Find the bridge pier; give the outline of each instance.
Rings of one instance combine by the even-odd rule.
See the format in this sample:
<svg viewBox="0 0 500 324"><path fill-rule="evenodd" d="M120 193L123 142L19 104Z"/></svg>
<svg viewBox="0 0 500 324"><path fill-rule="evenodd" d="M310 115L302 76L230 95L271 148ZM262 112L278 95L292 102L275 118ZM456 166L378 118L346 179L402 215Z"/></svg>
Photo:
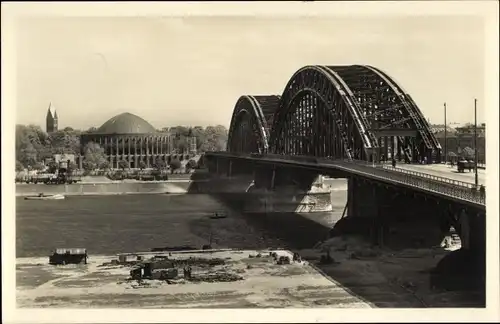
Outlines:
<svg viewBox="0 0 500 324"><path fill-rule="evenodd" d="M304 171L299 171L292 168L282 168L278 169L274 166L256 166L254 173L254 184L248 191L248 197L244 208L246 213L271 213L275 212L279 213L290 212L304 213L317 212L327 212L332 210L330 190L323 185L322 177L314 173L304 174Z"/></svg>
<svg viewBox="0 0 500 324"><path fill-rule="evenodd" d="M440 208L436 200L426 199L426 195L419 195L404 189L373 181L361 177L351 176L348 180L347 216L338 221L331 232L332 236L348 234L361 235L370 238L374 244L381 246L388 245L395 247L406 247L410 246L419 247L427 247L436 246L440 244L445 233L441 228Z"/></svg>
<svg viewBox="0 0 500 324"><path fill-rule="evenodd" d="M300 213L319 212L327 212L332 210L330 190L323 185L322 177L315 172L283 167L278 168L271 164L261 164L253 162L241 161L219 158L212 158L206 161L209 171L219 181L212 180L218 187L210 190L226 193L244 194L242 205L245 212L250 213L275 213L296 212ZM253 183L247 185L247 177L240 176L253 174ZM234 178L234 184L224 183L222 178Z"/></svg>

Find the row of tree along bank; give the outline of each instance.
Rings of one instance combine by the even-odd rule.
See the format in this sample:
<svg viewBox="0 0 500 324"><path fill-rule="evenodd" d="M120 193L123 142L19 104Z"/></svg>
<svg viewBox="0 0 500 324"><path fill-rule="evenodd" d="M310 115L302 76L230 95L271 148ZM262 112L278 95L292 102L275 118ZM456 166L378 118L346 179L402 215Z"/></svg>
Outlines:
<svg viewBox="0 0 500 324"><path fill-rule="evenodd" d="M127 165L122 165L122 168L117 170L104 169L88 170L79 170L71 165L65 172L69 178L76 180L68 183L80 182L82 176L103 176L111 180L122 180L159 181L168 180L172 178L178 179L183 178L189 179L191 173L203 166L203 159L199 156L195 157L181 162L179 159L171 159L170 163L166 165L165 161L158 161L152 169L129 169ZM16 183L48 183L50 179L56 178L61 171L51 162L44 172L37 171L25 172L16 172Z"/></svg>
<svg viewBox="0 0 500 324"><path fill-rule="evenodd" d="M43 131L39 126L33 125L16 125L16 171L21 171L25 169L32 170L42 170L46 168L44 161L51 158L56 154L71 154L78 155L83 151L83 161L82 166L84 170L89 171L100 169L109 169L109 162L105 157L104 150L96 143L88 143L82 150L80 140L80 135L95 132L95 127L85 131L76 130L70 127L66 127L65 129L49 134ZM167 128L158 131L168 131L176 137L173 149L176 152L185 152L188 148L188 137L196 137L196 145L197 152L202 153L208 151L214 151L225 150L227 141L228 131L223 125L204 127L199 126L191 127L180 126ZM173 160L185 161L186 156L181 154L174 155ZM125 162L128 168L128 161L119 161L119 168L125 168ZM177 162L171 162L171 156L167 162L168 165L177 165ZM72 165L68 167L76 170L77 165ZM144 169L146 165L143 164L138 167ZM155 165L154 168L161 168L161 166Z"/></svg>

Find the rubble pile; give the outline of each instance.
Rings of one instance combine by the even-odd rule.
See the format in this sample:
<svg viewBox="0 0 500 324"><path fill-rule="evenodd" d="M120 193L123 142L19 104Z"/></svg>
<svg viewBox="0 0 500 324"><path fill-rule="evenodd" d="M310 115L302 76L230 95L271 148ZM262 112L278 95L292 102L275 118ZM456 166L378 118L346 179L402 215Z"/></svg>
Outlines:
<svg viewBox="0 0 500 324"><path fill-rule="evenodd" d="M238 275L234 273L226 272L216 272L214 273L200 273L195 276L191 277L190 281L195 282L232 282L241 280L245 279L243 277Z"/></svg>
<svg viewBox="0 0 500 324"><path fill-rule="evenodd" d="M175 266L182 266L186 265L202 267L213 266L222 265L226 264L224 259L216 258L203 258L191 257L187 259L170 259L170 261L172 261Z"/></svg>
<svg viewBox="0 0 500 324"><path fill-rule="evenodd" d="M221 266L225 264L225 260L220 258L206 258L194 257L174 259L164 255L156 255L149 259L145 260L120 262L118 259L108 263L114 265L132 265L130 272L130 276L129 280L143 281L144 280L156 280L165 281L169 284L176 284L190 282L226 282L244 279L236 274L222 271L213 272L213 267ZM196 275L193 275L193 267L198 268ZM201 270L208 268L208 271Z"/></svg>

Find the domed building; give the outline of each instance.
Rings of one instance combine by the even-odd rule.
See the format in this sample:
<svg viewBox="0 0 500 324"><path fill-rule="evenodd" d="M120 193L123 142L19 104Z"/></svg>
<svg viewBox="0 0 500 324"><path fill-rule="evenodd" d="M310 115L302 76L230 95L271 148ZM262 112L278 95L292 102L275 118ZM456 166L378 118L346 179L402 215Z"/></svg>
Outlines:
<svg viewBox="0 0 500 324"><path fill-rule="evenodd" d="M94 132L81 135L81 144L82 156L84 153L85 145L90 142L97 143L103 148L111 168L119 168L119 161L127 161L129 168L139 168L140 161L143 161L147 167L152 167L158 159L168 162L168 157L172 151L173 147L173 136L166 132L159 132L150 124L140 117L130 113L122 113L108 120Z"/></svg>

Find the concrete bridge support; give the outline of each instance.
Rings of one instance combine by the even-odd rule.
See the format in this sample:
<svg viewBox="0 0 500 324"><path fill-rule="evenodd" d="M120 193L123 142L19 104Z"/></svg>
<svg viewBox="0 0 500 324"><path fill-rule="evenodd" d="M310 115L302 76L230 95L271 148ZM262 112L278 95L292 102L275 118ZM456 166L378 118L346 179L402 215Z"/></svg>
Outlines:
<svg viewBox="0 0 500 324"><path fill-rule="evenodd" d="M251 213L295 212L299 213L312 212L327 212L332 210L331 197L329 188L324 186L321 176L314 172L281 167L277 168L271 165L257 165L254 170L254 185L248 191L249 196L245 207L245 211Z"/></svg>
<svg viewBox="0 0 500 324"><path fill-rule="evenodd" d="M212 158L206 161L209 171L216 180L218 187L222 185L221 179L226 178L246 183L239 186L235 184L230 185L231 189L240 188L247 188L243 205L244 210L249 213L298 212L326 212L332 210L330 190L322 182L322 177L314 172L301 169L282 167L277 167L271 164L259 163L235 159ZM253 183L246 185L247 175L253 175ZM224 187L218 190L225 191Z"/></svg>
<svg viewBox="0 0 500 324"><path fill-rule="evenodd" d="M432 199L425 195L421 195L414 191L369 180L365 178L352 176L348 180L348 189L347 216L340 220L332 230L332 235L351 234L357 234L371 237L374 244L396 247L412 246L419 247L439 246L447 230L442 225L444 207L439 205L438 200Z"/></svg>
<svg viewBox="0 0 500 324"><path fill-rule="evenodd" d="M357 234L370 237L373 243L382 246L386 245L393 248L427 248L440 246L445 236L449 234L450 225L454 227L460 238L462 246L459 253L459 261L453 261L457 269L469 268L469 271L479 275L475 277L484 276L486 237L485 223L486 217L484 210L463 205L463 203L419 193L417 191L383 184L358 177L351 177L348 181L348 203L347 216L339 221L330 232L332 236L347 234ZM445 264L451 261L444 260Z"/></svg>

